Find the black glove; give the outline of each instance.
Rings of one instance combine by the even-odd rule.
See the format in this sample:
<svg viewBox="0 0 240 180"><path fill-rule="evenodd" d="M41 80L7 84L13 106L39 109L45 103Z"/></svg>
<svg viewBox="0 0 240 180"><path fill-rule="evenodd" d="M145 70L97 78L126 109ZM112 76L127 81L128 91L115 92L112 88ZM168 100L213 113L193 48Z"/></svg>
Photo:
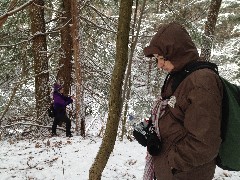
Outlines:
<svg viewBox="0 0 240 180"><path fill-rule="evenodd" d="M148 123L144 122L139 123L139 124L134 127L133 135L138 142L140 144L145 147L147 146L147 149L150 155L155 156L156 156L160 153L162 145L161 146L161 142L158 137L151 120Z"/></svg>
<svg viewBox="0 0 240 180"><path fill-rule="evenodd" d="M142 122L140 123L134 127L133 135L138 142L140 144L145 147L147 146L147 126L143 124L145 123Z"/></svg>
<svg viewBox="0 0 240 180"><path fill-rule="evenodd" d="M150 155L155 156L156 156L161 152L162 146L161 142L157 135L157 134L154 129L154 128L151 130L150 130L147 141L147 149Z"/></svg>

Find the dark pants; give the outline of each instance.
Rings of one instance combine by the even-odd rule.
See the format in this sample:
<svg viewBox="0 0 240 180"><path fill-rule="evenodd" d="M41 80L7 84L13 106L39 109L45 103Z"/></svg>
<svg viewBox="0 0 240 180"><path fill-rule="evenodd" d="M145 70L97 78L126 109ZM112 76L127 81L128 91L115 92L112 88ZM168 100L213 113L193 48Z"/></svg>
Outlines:
<svg viewBox="0 0 240 180"><path fill-rule="evenodd" d="M71 130L70 132L71 126L71 120L67 117L66 113L62 114L64 113L59 113L61 114L56 114L56 115L53 122L52 129L52 134L56 134L56 130L57 126L58 125L62 122L65 122L66 124L66 136L71 135Z"/></svg>

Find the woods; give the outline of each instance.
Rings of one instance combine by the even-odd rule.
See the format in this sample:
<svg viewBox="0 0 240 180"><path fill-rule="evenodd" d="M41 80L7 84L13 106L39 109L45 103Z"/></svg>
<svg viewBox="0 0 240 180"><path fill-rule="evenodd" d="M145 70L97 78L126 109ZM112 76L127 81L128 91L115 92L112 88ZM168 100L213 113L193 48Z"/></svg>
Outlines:
<svg viewBox="0 0 240 180"><path fill-rule="evenodd" d="M214 62L221 67L222 74L230 80L235 82L239 82L240 39L239 15L240 5L238 1L223 2L218 0L195 2L197 1L171 1L165 0L151 1L141 0L101 1L41 0L2 0L0 4L0 98L0 128L1 140L14 136L23 139L27 137L47 137L53 120L47 116L47 109L52 99L52 86L56 81L64 86L64 94L73 96L77 99L68 109L68 114L72 122L72 130L75 134L85 137L93 132L103 138L103 142L93 165L89 172L90 179L101 179L101 174L114 147L114 143L117 138L133 140L132 134L132 125L148 117L152 101L158 95L165 73L157 71L153 62L143 57L143 49L149 42L161 23L177 21L183 24L189 31L199 50L203 59ZM94 120L90 122L86 121L86 116L92 116ZM64 132L64 128L58 127L60 131ZM236 69L231 69L233 64Z"/></svg>

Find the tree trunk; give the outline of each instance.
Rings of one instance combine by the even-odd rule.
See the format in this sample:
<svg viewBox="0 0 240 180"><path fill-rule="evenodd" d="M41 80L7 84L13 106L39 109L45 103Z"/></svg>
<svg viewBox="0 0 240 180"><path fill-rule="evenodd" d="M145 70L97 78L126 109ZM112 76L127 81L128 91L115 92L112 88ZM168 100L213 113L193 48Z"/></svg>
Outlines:
<svg viewBox="0 0 240 180"><path fill-rule="evenodd" d="M131 73L133 57L136 45L138 41L138 36L140 31L140 27L143 14L145 8L146 0L145 0L142 2L142 6L141 13L139 17L136 32L136 36L134 39L134 33L135 29L134 27L136 23L137 10L138 6L138 0L136 2L136 7L134 15L134 21L132 29L132 39L130 55L129 60L128 66L125 78L124 84L123 97L123 101L125 101L122 124L122 132L121 139L123 140L124 135L126 132L126 122L128 107L128 102L130 98L131 84ZM126 93L126 97L125 95Z"/></svg>
<svg viewBox="0 0 240 180"><path fill-rule="evenodd" d="M126 98L125 103L123 116L122 125L122 129L121 140L123 140L125 133L126 135L127 130L126 125L127 117L128 107L128 103L130 98L131 90L132 81L131 80L131 76L130 76L128 81L130 82L128 84L129 88L127 90L126 94Z"/></svg>
<svg viewBox="0 0 240 180"><path fill-rule="evenodd" d="M134 38L135 27L137 22L138 6L138 0L136 0L134 15L131 31L131 37L132 35L131 42L131 48L130 56L128 64L127 71L125 77L123 89L123 102L121 106L121 109L123 109L123 115L121 117L122 125L122 129L121 140L123 140L125 132L126 132L126 120L128 107L128 103L127 98L128 100L128 93L130 98L130 90L131 76L131 72L132 60L134 48ZM135 38L136 40L137 38L137 37ZM124 109L123 107L124 105Z"/></svg>
<svg viewBox="0 0 240 180"><path fill-rule="evenodd" d="M35 83L35 92L36 106L37 118L44 118L41 116L45 113L50 101L49 86L48 87L49 77L48 67L47 48L45 29L44 10L41 6L44 6L44 0L36 0L35 3L30 6L31 31L32 35L34 36L32 44L32 50L34 61ZM38 5L40 6L35 6Z"/></svg>
<svg viewBox="0 0 240 180"><path fill-rule="evenodd" d="M205 29L204 34L202 38L202 43L201 56L200 54L201 60L203 60L209 61L210 60L212 44L214 35L215 28L219 12L219 11L221 4L222 0L212 0L210 5L208 15L207 20L205 24Z"/></svg>
<svg viewBox="0 0 240 180"><path fill-rule="evenodd" d="M63 0L63 7L64 15L63 13L62 23L63 27L60 32L61 32L61 48L64 54L61 57L59 63L60 68L58 72L57 78L58 82L59 82L63 85L64 89L64 94L69 94L72 82L72 75L71 77L72 69L72 54L73 56L72 49L72 41L71 32L69 24L71 24L71 1L69 0Z"/></svg>
<svg viewBox="0 0 240 180"><path fill-rule="evenodd" d="M116 61L114 67L112 76L110 89L109 106L109 112L108 119L105 132L102 143L99 150L94 162L89 171L89 180L101 180L101 175L106 165L110 155L114 147L117 134L118 127L121 113L122 97L122 88L124 76L128 60L128 51L129 35L131 16L132 8L132 4L133 4L132 0L121 0L120 5L119 17L117 37L116 48Z"/></svg>
<svg viewBox="0 0 240 180"><path fill-rule="evenodd" d="M73 23L71 29L72 39L73 43L74 55L75 75L76 81L75 83L76 87L75 91L76 93L75 105L76 115L76 130L75 130L78 136L80 130L79 129L80 121L83 121L83 115L81 110L82 100L83 98L82 87L81 67L80 52L80 27L78 18L79 10L79 0L74 0L76 1L71 1L71 5L72 23ZM82 130L80 135L85 136L85 135L85 123L81 122L81 126L84 126L84 127L80 127L84 130L84 134Z"/></svg>

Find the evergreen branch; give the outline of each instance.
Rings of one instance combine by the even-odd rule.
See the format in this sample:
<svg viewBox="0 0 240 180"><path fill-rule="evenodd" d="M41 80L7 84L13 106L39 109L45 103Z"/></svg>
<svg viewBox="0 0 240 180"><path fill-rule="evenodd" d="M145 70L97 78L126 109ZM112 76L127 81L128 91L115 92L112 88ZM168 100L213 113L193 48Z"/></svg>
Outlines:
<svg viewBox="0 0 240 180"><path fill-rule="evenodd" d="M35 0L31 0L27 2L21 6L13 10L9 11L3 15L1 16L0 17L0 26L1 28L3 24L4 24L8 17L24 9L33 3ZM12 9L15 5L16 2L12 1L10 4L9 8L7 9ZM13 4L14 2L14 6Z"/></svg>

